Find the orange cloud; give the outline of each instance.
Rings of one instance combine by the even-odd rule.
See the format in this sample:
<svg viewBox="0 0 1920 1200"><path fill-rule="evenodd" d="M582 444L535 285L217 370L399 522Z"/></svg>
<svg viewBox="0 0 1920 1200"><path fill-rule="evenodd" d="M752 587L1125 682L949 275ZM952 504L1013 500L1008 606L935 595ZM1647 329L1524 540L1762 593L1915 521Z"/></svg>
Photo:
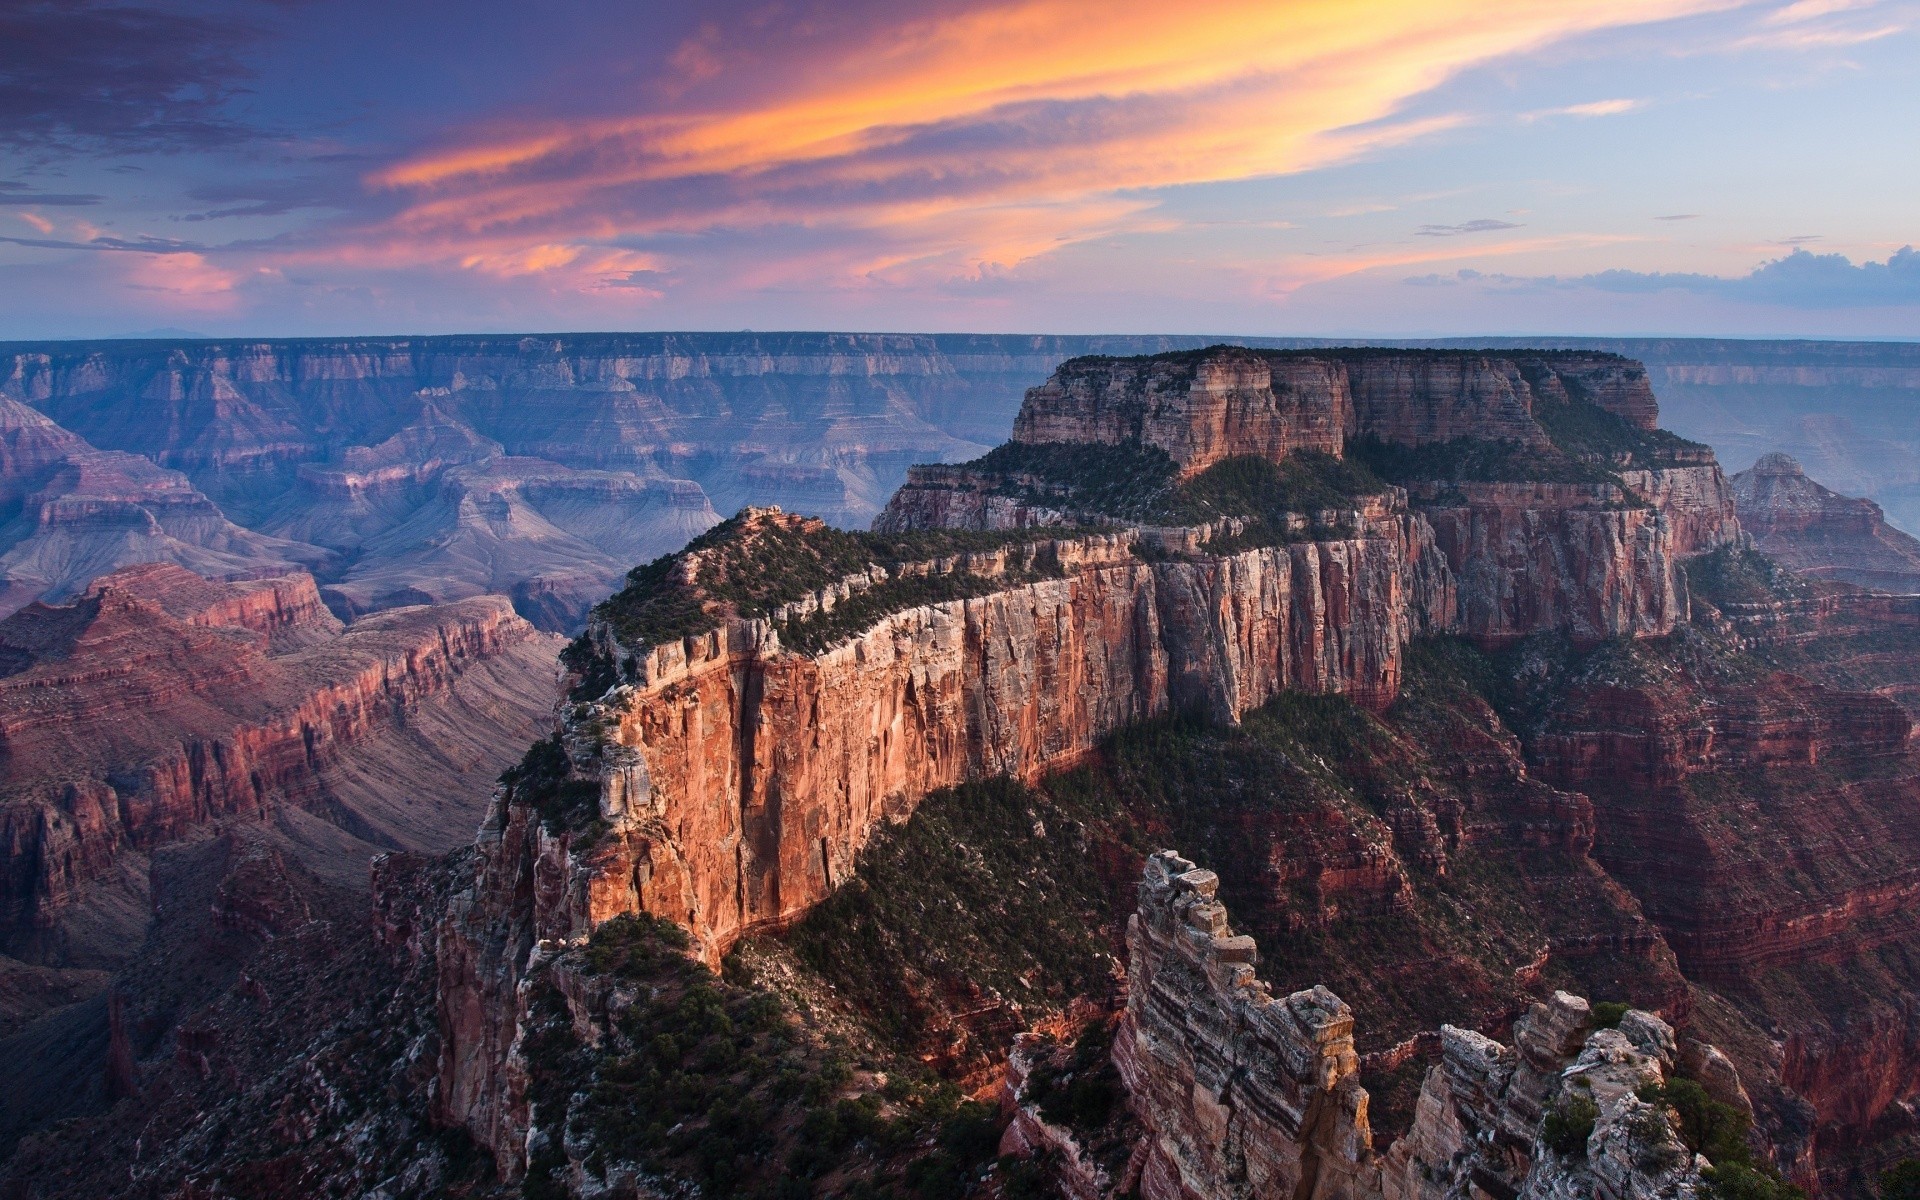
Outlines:
<svg viewBox="0 0 1920 1200"><path fill-rule="evenodd" d="M1450 118L1387 124L1406 102L1467 67L1595 30L1735 6L1736 0L1230 0L1199 6L1169 5L1162 0L1009 0L963 13L886 27L754 103L731 108L655 111L596 121L559 121L418 156L379 172L369 182L407 197L388 228L395 252L446 253L473 269L515 272L573 269L563 248L626 236L793 223L875 231L885 251L846 265L867 272L931 260L1007 265L1140 219L1149 205L1129 192L1310 170L1447 127ZM729 66L716 39L704 34L678 54L684 73L725 82Z"/></svg>

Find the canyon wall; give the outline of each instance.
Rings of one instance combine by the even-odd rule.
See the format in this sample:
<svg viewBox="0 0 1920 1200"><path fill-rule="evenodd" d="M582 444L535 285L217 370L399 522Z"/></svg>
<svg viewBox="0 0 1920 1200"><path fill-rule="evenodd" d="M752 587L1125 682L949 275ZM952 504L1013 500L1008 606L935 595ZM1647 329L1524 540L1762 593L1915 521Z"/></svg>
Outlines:
<svg viewBox="0 0 1920 1200"><path fill-rule="evenodd" d="M1410 447L1464 437L1545 447L1548 439L1534 417L1540 400L1565 402L1571 394L1648 430L1654 427L1658 409L1642 365L1613 355L1352 351L1327 355L1218 347L1202 351L1137 358L1085 358L1065 362L1045 383L1028 391L1011 433L1014 442L1138 443L1163 449L1190 475L1229 455L1252 455L1277 461L1301 449L1339 455L1347 439L1359 436Z"/></svg>
<svg viewBox="0 0 1920 1200"><path fill-rule="evenodd" d="M1375 1151L1353 1037L1354 1015L1324 986L1277 998L1254 972L1259 952L1252 938L1232 932L1214 874L1167 850L1148 859L1136 913L1128 923L1129 989L1112 1055L1144 1135L1136 1181L1145 1200L1214 1200L1229 1196L1299 1200L1440 1200L1456 1196L1688 1198L1702 1191L1698 1161L1641 1088L1663 1083L1680 1063L1675 1032L1655 1014L1629 1010L1614 1029L1595 1029L1586 1000L1559 991L1516 1021L1511 1048L1471 1030L1442 1026L1440 1062L1427 1071L1410 1130L1382 1152ZM1593 1105L1584 1146L1553 1148L1542 1128L1551 1109L1576 1096ZM1694 1058L1726 1061L1711 1047L1695 1046Z"/></svg>
<svg viewBox="0 0 1920 1200"><path fill-rule="evenodd" d="M299 576L237 584L211 584L173 566L153 565L112 574L67 606L31 605L0 625L0 756L6 780L0 799L0 916L9 953L61 955L60 923L125 854L142 854L228 816L258 817L283 804L335 812L358 836L389 845L438 850L465 840L475 806L431 795L387 796L382 807L349 805L327 774L355 746L412 723L432 728L438 705L465 675L483 678L497 665L550 688L552 646L497 597L384 613L344 629L322 606L311 577ZM496 718L509 730L531 729L518 684L502 677ZM395 784L420 774L408 767L391 773ZM472 786L462 770L447 764L459 784Z"/></svg>
<svg viewBox="0 0 1920 1200"><path fill-rule="evenodd" d="M604 812L654 825L635 846L647 861L672 860L621 902L687 924L715 960L741 931L803 912L849 875L853 858L879 821L902 815L927 791L1001 773L1025 778L1074 760L1111 731L1180 709L1231 721L1285 689L1347 694L1363 705L1382 706L1397 693L1402 647L1450 597L1446 575L1415 522L1386 506L1367 515L1359 536L1183 561L1143 562L1133 555L1134 534L1037 543L1024 553L1056 563L1064 577L1021 585L982 598L906 609L816 656L785 653L766 623L739 622L699 638L642 652L630 686L608 695L595 728L609 762L630 764L607 775Z"/></svg>
<svg viewBox="0 0 1920 1200"><path fill-rule="evenodd" d="M1732 477L1732 491L1743 527L1754 536L1756 546L1788 568L1816 577L1903 594L1920 593L1920 540L1888 525L1883 510L1875 502L1841 495L1809 478L1800 464L1788 455L1776 453L1763 456L1751 468Z"/></svg>
<svg viewBox="0 0 1920 1200"><path fill-rule="evenodd" d="M1015 442L1138 445L1163 449L1188 477L1231 455L1281 461L1299 450L1341 455L1352 437L1409 448L1466 437L1551 458L1559 455L1537 409L1590 404L1642 431L1654 430L1658 410L1643 366L1609 354L1487 354L1369 350L1322 354L1223 348L1146 358L1072 360L1028 394L1014 428ZM1680 445L1617 473L1618 482L1478 481L1409 482L1414 509L1429 524L1459 583L1456 629L1485 645L1514 641L1543 630L1561 630L1580 642L1666 634L1688 617L1680 560L1741 537L1730 488L1710 449ZM1052 524L1068 519L1010 479L962 466L916 467L875 522L875 529L1009 529Z"/></svg>

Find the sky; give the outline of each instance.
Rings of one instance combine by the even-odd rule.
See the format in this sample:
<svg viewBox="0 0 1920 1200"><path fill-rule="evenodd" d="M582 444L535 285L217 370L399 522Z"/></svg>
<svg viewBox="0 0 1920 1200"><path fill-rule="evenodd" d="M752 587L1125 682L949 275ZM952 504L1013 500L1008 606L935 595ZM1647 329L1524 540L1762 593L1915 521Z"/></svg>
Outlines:
<svg viewBox="0 0 1920 1200"><path fill-rule="evenodd" d="M660 4L587 0L165 0L0 0L0 338L120 337L159 331L235 336L649 329L833 329L1080 333L1141 332L1390 337L1551 334L1920 337L1920 0L1189 0L797 0Z"/></svg>

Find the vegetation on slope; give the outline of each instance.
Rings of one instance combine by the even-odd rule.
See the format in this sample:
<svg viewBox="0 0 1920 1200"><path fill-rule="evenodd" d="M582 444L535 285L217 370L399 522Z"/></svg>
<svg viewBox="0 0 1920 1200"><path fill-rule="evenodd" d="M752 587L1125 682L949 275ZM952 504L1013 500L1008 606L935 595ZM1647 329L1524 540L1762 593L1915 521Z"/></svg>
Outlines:
<svg viewBox="0 0 1920 1200"><path fill-rule="evenodd" d="M994 481L998 491L1037 506L1054 508L1089 520L1108 519L1167 526L1196 525L1230 516L1284 527L1287 514L1311 515L1327 509L1351 508L1359 498L1380 493L1388 486L1361 464L1318 452L1299 452L1278 464L1257 456L1238 456L1222 460L1186 480L1179 480L1176 463L1163 449L1134 443L1120 445L1009 442L963 467Z"/></svg>
<svg viewBox="0 0 1920 1200"><path fill-rule="evenodd" d="M991 533L939 530L894 534L843 531L814 519L782 515L771 517L746 510L693 539L684 549L633 569L624 588L597 607L594 614L607 622L623 643L633 648L664 643L714 628L728 617L759 618L846 577L879 566L891 566L969 552L991 550L1055 535L1047 530L1021 530Z"/></svg>
<svg viewBox="0 0 1920 1200"><path fill-rule="evenodd" d="M746 979L718 977L686 956L686 936L678 927L643 916L627 916L600 925L584 948L569 952L536 975L532 1022L525 1043L537 1131L523 1194L533 1200L566 1197L567 1146L584 1153L584 1169L599 1181L644 1179L675 1195L674 1181L691 1181L703 1195L777 1198L827 1196L958 1200L994 1158L1000 1129L992 1108L972 1102L906 1057L872 1060L780 994ZM554 972L573 972L577 987L628 999L610 1006L606 1034L595 1047L578 1039Z"/></svg>
<svg viewBox="0 0 1920 1200"><path fill-rule="evenodd" d="M1353 439L1346 447L1347 454L1384 479L1398 483L1529 482L1572 484L1622 484L1617 474L1593 462L1555 450L1531 447L1515 441L1464 437L1412 447L1369 437Z"/></svg>
<svg viewBox="0 0 1920 1200"><path fill-rule="evenodd" d="M861 857L855 880L784 934L807 964L901 1046L964 1073L1004 1050L1009 1035L1080 996L1109 997L1144 855L1170 845L1217 871L1236 926L1260 939L1262 971L1282 993L1323 981L1357 1008L1362 1051L1377 1050L1444 1021L1489 1028L1518 1009L1529 993L1518 978L1555 938L1630 930L1636 919L1585 856L1550 840L1557 792L1500 772L1495 739L1506 736L1479 689L1499 668L1468 645L1425 642L1413 656L1402 701L1378 716L1337 697L1286 694L1230 729L1173 717L1114 735L1086 765L1031 786L999 779L930 795L908 821L882 832ZM1657 961L1601 955L1547 965L1548 981L1600 998L1659 1002L1674 981ZM1424 1065L1416 1061L1391 1078L1372 1078L1379 1128L1389 1132L1408 1118ZM1436 974L1456 985L1434 990Z"/></svg>

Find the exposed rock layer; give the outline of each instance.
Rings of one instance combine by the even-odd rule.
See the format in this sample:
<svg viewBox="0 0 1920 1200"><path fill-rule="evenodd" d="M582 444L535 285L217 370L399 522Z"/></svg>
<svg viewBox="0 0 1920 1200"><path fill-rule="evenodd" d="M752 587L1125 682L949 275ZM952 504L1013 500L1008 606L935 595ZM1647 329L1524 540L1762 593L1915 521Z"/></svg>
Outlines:
<svg viewBox="0 0 1920 1200"><path fill-rule="evenodd" d="M1257 949L1252 938L1235 934L1216 895L1217 877L1169 851L1150 858L1128 933L1130 987L1114 1055L1147 1144L1138 1190L1150 1200L1215 1200L1222 1197L1435 1199L1486 1194L1520 1197L1692 1197L1700 1188L1695 1159L1653 1107L1634 1094L1644 1084L1660 1084L1678 1063L1674 1031L1652 1013L1629 1012L1616 1029L1591 1031L1587 1001L1560 992L1516 1023L1512 1049L1473 1031L1443 1026L1441 1062L1427 1074L1410 1132L1381 1155L1371 1146L1368 1094L1359 1082L1351 1010L1323 986L1276 998L1255 975ZM1593 1101L1595 1118L1581 1153L1561 1155L1547 1145L1541 1130L1550 1107L1575 1094Z"/></svg>
<svg viewBox="0 0 1920 1200"><path fill-rule="evenodd" d="M10 950L59 953L58 922L116 862L228 816L261 815L279 805L311 808L335 816L356 835L385 845L441 850L463 841L477 811L471 799L453 795L387 795L382 802L343 802L365 789L328 773L336 768L358 771L349 750L412 724L431 731L444 701L465 675L485 680L496 665L538 683L530 692L540 698L552 678L553 640L538 634L497 597L384 613L344 629L321 605L310 576L214 585L171 566L130 568L105 579L74 604L32 605L0 624L0 897ZM500 696L493 717L516 742L547 707L510 678L491 679ZM473 762L440 763L440 787L471 788ZM388 786L426 779L413 763L397 762ZM408 747L411 754L432 753L431 744ZM469 752L454 740L441 753Z"/></svg>
<svg viewBox="0 0 1920 1200"><path fill-rule="evenodd" d="M1870 500L1843 496L1810 479L1798 462L1785 454L1766 454L1750 468L1733 476L1731 482L1742 526L1754 536L1756 546L1787 567L1814 576L1897 593L1920 593L1920 540L1887 525L1882 508Z"/></svg>

